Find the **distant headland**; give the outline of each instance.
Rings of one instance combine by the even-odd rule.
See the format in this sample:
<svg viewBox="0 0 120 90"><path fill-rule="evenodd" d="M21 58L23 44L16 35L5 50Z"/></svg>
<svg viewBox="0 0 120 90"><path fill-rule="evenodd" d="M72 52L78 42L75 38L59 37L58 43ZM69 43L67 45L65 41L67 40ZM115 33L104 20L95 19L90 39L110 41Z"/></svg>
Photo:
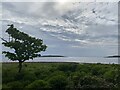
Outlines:
<svg viewBox="0 0 120 90"><path fill-rule="evenodd" d="M120 56L118 55L114 55L112 56L108 56L104 58L120 58Z"/></svg>
<svg viewBox="0 0 120 90"><path fill-rule="evenodd" d="M65 57L67 56L57 55L44 55L42 56L40 57Z"/></svg>

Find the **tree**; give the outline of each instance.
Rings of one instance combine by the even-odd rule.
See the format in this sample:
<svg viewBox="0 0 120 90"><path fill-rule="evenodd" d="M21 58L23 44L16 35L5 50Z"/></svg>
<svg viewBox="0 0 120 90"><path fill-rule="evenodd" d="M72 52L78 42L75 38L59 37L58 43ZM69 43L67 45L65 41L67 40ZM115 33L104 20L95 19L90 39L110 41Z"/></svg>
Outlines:
<svg viewBox="0 0 120 90"><path fill-rule="evenodd" d="M34 37L32 37L25 33L20 31L15 28L14 27L13 23L12 25L8 25L10 26L6 31L9 35L9 39L8 41L2 38L2 40L5 42L1 43L6 47L8 47L13 50L15 51L13 52L7 51L3 51L3 55L4 53L6 58L7 56L10 60L15 61L19 61L19 68L18 72L21 72L22 67L22 63L26 61L27 60L32 59L36 57L40 57L41 55L40 56L39 52L44 51L46 50L47 46L43 44L43 40L39 39L37 39Z"/></svg>

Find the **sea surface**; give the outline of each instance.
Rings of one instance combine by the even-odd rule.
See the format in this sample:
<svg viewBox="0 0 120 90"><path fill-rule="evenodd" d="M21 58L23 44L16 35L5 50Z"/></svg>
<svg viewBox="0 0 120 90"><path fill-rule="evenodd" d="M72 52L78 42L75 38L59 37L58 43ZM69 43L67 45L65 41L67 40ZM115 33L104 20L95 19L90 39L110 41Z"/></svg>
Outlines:
<svg viewBox="0 0 120 90"><path fill-rule="evenodd" d="M118 58L111 58L97 57L38 57L40 58L36 58L32 60L28 60L25 62L70 62L83 63L96 63L109 64L120 64L120 60L119 62ZM11 61L7 59L4 58L2 61L3 62L14 62L16 61Z"/></svg>

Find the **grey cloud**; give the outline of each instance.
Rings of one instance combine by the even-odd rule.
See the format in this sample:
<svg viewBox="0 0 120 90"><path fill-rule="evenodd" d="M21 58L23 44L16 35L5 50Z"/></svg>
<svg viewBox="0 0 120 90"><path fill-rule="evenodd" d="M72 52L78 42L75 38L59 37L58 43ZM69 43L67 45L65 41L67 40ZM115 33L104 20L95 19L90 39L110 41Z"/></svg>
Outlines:
<svg viewBox="0 0 120 90"><path fill-rule="evenodd" d="M57 3L53 2L39 3L35 3L31 2L27 3L14 3L12 2L10 3L6 2L8 3L3 3L3 18L4 16L3 25L4 23L3 27L4 31L6 29L6 25L12 23L16 25L19 29L33 36L44 39L45 43L50 46L47 52L48 53L64 53L64 51L70 52L65 55L70 55L74 52L76 56L83 55L96 55L96 53L97 52L101 52L97 54L99 55L102 52L106 52L103 54L112 53L108 51L111 48L107 48L104 43L103 44L104 48L99 48L100 45L96 42L102 42L103 39L105 41L104 42L109 44L109 42L111 42L110 46L111 45L117 41L117 25L110 25L106 23L107 22L109 21L116 22L116 15L115 17L116 12L114 9L117 7L115 6L113 7L112 5L117 5L115 4L110 4L108 8L108 4L97 4L97 6L94 5L96 4L88 3L79 3L77 7L75 3L74 5L75 6L71 9L66 10L65 12L61 14L59 10L56 7ZM93 46L91 50L90 47L90 43L95 43L96 47ZM82 48L84 47L84 41L88 42L86 48ZM91 12L94 7L95 9L95 14ZM100 22L97 22L96 16L100 19ZM65 10L61 6L61 10ZM106 22L102 22L105 18ZM90 53L90 51L93 51L93 54ZM105 51L103 50L106 48L108 49ZM104 8L107 8L105 11ZM114 10L114 11L113 12L110 10ZM104 15L105 17L101 16ZM79 46L77 47L74 46ZM69 51L74 51L72 52Z"/></svg>
<svg viewBox="0 0 120 90"><path fill-rule="evenodd" d="M17 14L15 15L22 17L20 16L24 17L39 18L45 17L46 18L51 18L59 16L61 14L59 12L55 7L57 3L55 2L11 2L7 3L9 2L4 2L3 5L3 11L6 10L13 12L10 14L14 15Z"/></svg>
<svg viewBox="0 0 120 90"><path fill-rule="evenodd" d="M23 2L25 3L19 2L8 2L10 3L4 2L3 4L2 2L3 10L3 14L5 9L6 10L10 12L13 12L9 14L14 15L20 16L23 15L21 16L28 15L28 12L30 3L28 2L29 3L25 2L27 3Z"/></svg>

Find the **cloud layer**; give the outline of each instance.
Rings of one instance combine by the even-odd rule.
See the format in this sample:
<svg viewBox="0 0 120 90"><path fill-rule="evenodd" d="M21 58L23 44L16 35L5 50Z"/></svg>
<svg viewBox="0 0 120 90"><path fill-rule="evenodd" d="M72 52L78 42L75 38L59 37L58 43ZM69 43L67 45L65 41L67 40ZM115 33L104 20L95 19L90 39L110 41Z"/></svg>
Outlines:
<svg viewBox="0 0 120 90"><path fill-rule="evenodd" d="M22 31L23 31L33 36L40 38L42 38L48 46L48 50L45 52L48 54L61 54L69 56L99 56L111 54L117 54L117 35L118 31L117 27L118 17L117 3L99 2L47 2L19 2L4 2L3 4L2 2L3 10L3 34L4 38L7 38L7 34L6 36L4 32L6 29L6 25L12 23Z"/></svg>

